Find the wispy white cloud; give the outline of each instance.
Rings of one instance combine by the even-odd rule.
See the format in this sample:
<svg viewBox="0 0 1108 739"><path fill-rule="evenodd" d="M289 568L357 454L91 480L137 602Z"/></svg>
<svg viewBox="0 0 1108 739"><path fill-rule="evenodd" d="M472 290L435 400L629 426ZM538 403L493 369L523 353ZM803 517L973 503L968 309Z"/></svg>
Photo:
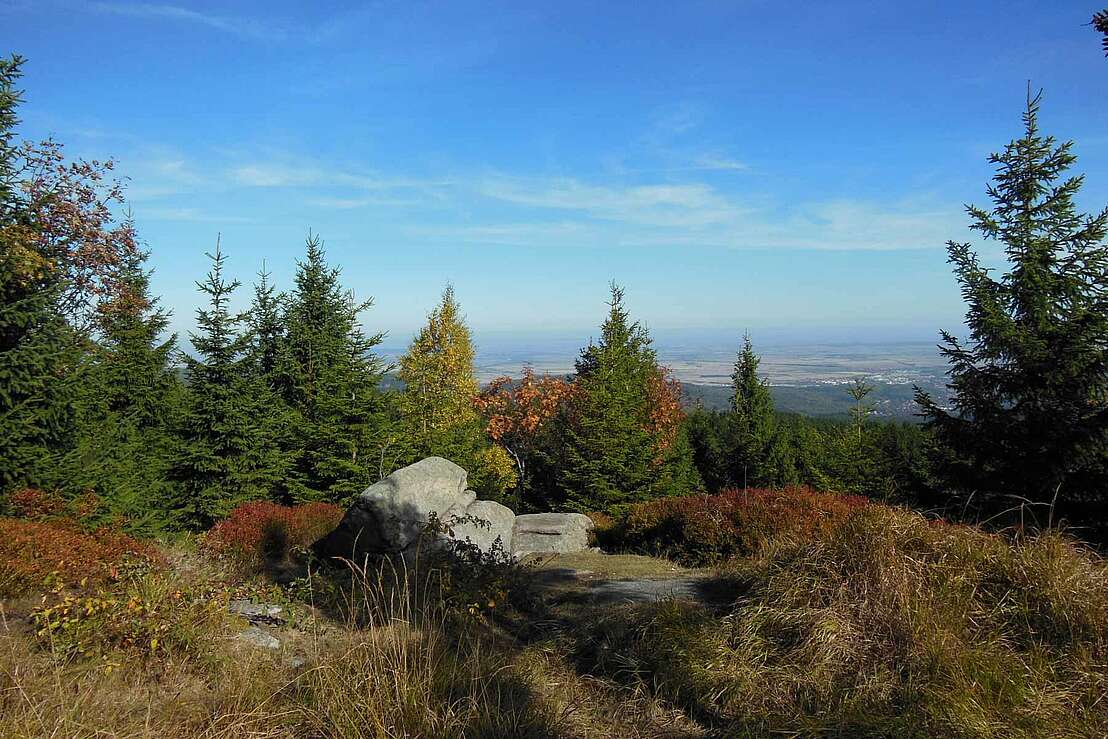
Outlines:
<svg viewBox="0 0 1108 739"><path fill-rule="evenodd" d="M426 200L414 197L384 196L373 196L342 198L329 198L325 197L311 198L306 201L308 206L339 210L351 210L364 208L385 206L392 207L419 207L426 204Z"/></svg>
<svg viewBox="0 0 1108 739"><path fill-rule="evenodd" d="M435 226L414 225L404 230L413 240L515 246L613 246L865 250L941 248L947 239L967 238L961 205L928 199L885 201L844 198L786 204L776 203L767 195L741 195L685 174L666 173L667 182L650 173L600 178L517 176L504 172L457 173L452 176L432 178L354 169L332 169L291 159L268 160L261 158L200 168L182 157L164 156L143 164L146 201L160 196L159 208L135 214L165 220L240 221L213 217L192 207L187 194L222 188L227 191L290 188L297 192L306 206L337 211L379 208L402 208L420 221L420 214L436 213ZM722 169L742 169L742 163L723 159L699 162Z"/></svg>
<svg viewBox="0 0 1108 739"><path fill-rule="evenodd" d="M190 8L167 4L108 2L96 2L88 6L99 12L132 17L158 19L191 23L238 36L261 40L282 40L288 37L288 30L249 18L224 16L201 12Z"/></svg>
<svg viewBox="0 0 1108 739"><path fill-rule="evenodd" d="M336 188L348 191L382 193L410 191L422 192L429 195L457 184L453 179L440 177L428 178L401 176L388 176L370 171L355 171L325 168L295 163L256 161L230 167L227 171L228 180L236 185L254 188ZM395 199L381 197L373 198L357 195L338 194L316 199L316 203L331 207L358 207L375 202Z"/></svg>
<svg viewBox="0 0 1108 739"><path fill-rule="evenodd" d="M688 227L723 222L738 216L741 210L712 188L703 184L656 184L621 186L606 186L586 183L568 177L551 180L492 177L479 181L478 192L487 197L519 205L545 209L579 211L591 217L646 225Z"/></svg>
<svg viewBox="0 0 1108 739"><path fill-rule="evenodd" d="M730 171L750 171L750 166L742 161L722 155L715 154L702 154L694 159L690 169Z"/></svg>
<svg viewBox="0 0 1108 739"><path fill-rule="evenodd" d="M700 126L705 118L705 111L703 106L693 101L682 101L664 109L657 114L648 132L644 134L644 138L653 141L664 138L671 138L688 132Z"/></svg>
<svg viewBox="0 0 1108 739"><path fill-rule="evenodd" d="M193 164L185 157L176 152L147 150L131 157L127 157L120 160L129 180L126 193L129 200L138 202L163 199L203 190L212 190L219 186L215 180Z"/></svg>
<svg viewBox="0 0 1108 739"><path fill-rule="evenodd" d="M508 221L411 228L411 235L470 243L529 246L645 246L845 250L884 250L941 248L948 239L966 236L960 205L929 202L880 202L857 199L841 199L803 203L786 209L749 205L706 184L654 185L597 185L566 178L521 180L502 177L481 179L475 192L519 207L521 216Z"/></svg>
<svg viewBox="0 0 1108 739"><path fill-rule="evenodd" d="M232 167L228 172L231 180L237 184L250 187L276 187L307 186L319 184L319 172L315 170L307 170L283 165L259 163Z"/></svg>

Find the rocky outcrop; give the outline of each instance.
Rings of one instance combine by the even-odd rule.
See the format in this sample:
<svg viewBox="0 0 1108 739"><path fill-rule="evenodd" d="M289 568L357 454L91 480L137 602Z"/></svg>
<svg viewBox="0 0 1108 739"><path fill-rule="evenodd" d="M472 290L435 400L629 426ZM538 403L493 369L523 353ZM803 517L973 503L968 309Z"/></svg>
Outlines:
<svg viewBox="0 0 1108 739"><path fill-rule="evenodd" d="M571 513L547 513L516 516L512 510L494 501L477 500L474 492L466 488L467 472L447 459L431 457L397 471L368 488L355 499L337 528L315 544L315 550L320 556L360 559L366 555L406 554L411 552L433 516L447 527L456 541L468 540L487 553L499 539L504 551L517 557L535 553L567 553L588 549L592 521L586 515Z"/></svg>
<svg viewBox="0 0 1108 739"><path fill-rule="evenodd" d="M513 533L516 515L511 509L494 501L476 500L466 509L464 518L451 525L455 539L461 541L469 540L484 552L490 551L496 541L500 540L503 550L510 554L513 550Z"/></svg>
<svg viewBox="0 0 1108 739"><path fill-rule="evenodd" d="M540 513L516 516L512 541L513 553L517 556L535 553L541 554L568 553L589 549L589 533L593 527L593 522L588 516L577 513Z"/></svg>
<svg viewBox="0 0 1108 739"><path fill-rule="evenodd" d="M462 468L444 458L430 457L395 472L367 489L356 498L335 530L315 544L315 550L322 556L360 558L367 554L391 554L402 553L418 540L432 514L442 522L453 516L462 516L477 495L466 489L467 472Z"/></svg>
<svg viewBox="0 0 1108 739"><path fill-rule="evenodd" d="M232 599L227 606L229 612L246 620L252 625L283 625L285 621L282 607L278 605L262 603L243 599Z"/></svg>

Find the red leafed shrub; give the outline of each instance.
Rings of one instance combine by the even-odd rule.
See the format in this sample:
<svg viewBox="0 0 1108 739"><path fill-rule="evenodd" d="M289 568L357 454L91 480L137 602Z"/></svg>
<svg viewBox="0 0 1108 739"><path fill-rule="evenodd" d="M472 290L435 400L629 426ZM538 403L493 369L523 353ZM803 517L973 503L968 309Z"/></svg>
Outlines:
<svg viewBox="0 0 1108 739"><path fill-rule="evenodd" d="M74 585L84 580L88 584L102 583L119 578L130 564L153 564L161 561L155 548L126 535L109 529L86 531L72 520L35 521L23 519L0 518L0 596L14 596L28 592L44 585Z"/></svg>
<svg viewBox="0 0 1108 739"><path fill-rule="evenodd" d="M23 488L9 493L7 497L6 506L14 517L39 520L57 517L63 514L66 508L66 501L55 494L34 488Z"/></svg>
<svg viewBox="0 0 1108 739"><path fill-rule="evenodd" d="M783 489L728 490L720 494L660 499L630 506L615 520L597 528L597 536L602 546L673 557L683 563L696 566L715 563L729 558L753 553L771 539L785 536L807 540L816 539L844 521L853 512L867 504L862 497L817 492L805 487L791 487Z"/></svg>
<svg viewBox="0 0 1108 739"><path fill-rule="evenodd" d="M304 549L335 528L342 516L342 510L337 506L324 503L311 503L290 507L266 501L255 501L238 505L226 519L216 524L205 537L205 548L218 555L229 557L245 564L255 564L284 559L292 549Z"/></svg>
<svg viewBox="0 0 1108 739"><path fill-rule="evenodd" d="M299 505L288 509L288 516L290 540L294 545L307 547L336 528L343 514L341 507L330 504L317 502Z"/></svg>

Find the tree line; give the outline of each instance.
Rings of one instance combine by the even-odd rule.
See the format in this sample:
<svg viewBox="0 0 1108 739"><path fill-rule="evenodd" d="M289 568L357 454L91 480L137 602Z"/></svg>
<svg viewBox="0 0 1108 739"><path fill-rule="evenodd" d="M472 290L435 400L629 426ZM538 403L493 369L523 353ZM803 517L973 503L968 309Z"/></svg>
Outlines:
<svg viewBox="0 0 1108 739"><path fill-rule="evenodd" d="M967 337L942 333L952 399L948 408L917 392L923 425L877 422L866 399L871 388L861 379L848 389L855 403L849 420L816 420L776 412L751 339L745 336L735 362L729 411L683 410L679 383L659 364L648 330L628 314L623 289L613 283L599 338L582 349L571 377L536 376L530 368L480 387L475 374L473 344L457 297L449 285L395 368L376 353L383 336L361 328L373 301L354 297L316 235L309 235L291 287L279 291L264 266L253 283L249 309L237 314L230 305L243 284L226 273L224 248L217 243L197 284L199 302L188 354L167 331L170 316L151 293L147 254L128 216L118 217L124 199L109 162L69 162L59 143L17 141L19 57L0 63L0 494L34 486L73 496L95 493L105 519L138 531L206 527L246 500L345 502L369 484L424 455L442 455L464 466L477 492L524 510L611 511L640 500L732 488L807 485L981 517L1028 506L1086 526L1098 526L1108 478L1108 284L1107 211L1082 216L1073 202L1083 179L1064 175L1074 162L1070 147L1038 132L1039 98L1028 98L1023 135L993 157L992 208L968 207L973 229L1004 246L1003 274L984 266L969 244L948 243L948 256L967 302ZM383 380L391 369L402 387L387 390Z"/></svg>

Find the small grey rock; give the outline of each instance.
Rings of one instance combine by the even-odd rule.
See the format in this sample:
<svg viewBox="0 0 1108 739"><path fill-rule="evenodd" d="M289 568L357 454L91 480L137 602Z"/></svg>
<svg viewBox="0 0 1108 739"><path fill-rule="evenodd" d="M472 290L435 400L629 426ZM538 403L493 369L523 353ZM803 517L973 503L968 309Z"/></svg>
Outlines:
<svg viewBox="0 0 1108 739"><path fill-rule="evenodd" d="M285 619L281 617L283 610L282 606L254 602L249 600L238 599L230 601L228 608L229 612L245 619L253 625L263 624L274 625L281 625L285 623Z"/></svg>
<svg viewBox="0 0 1108 739"><path fill-rule="evenodd" d="M257 626L251 626L244 631L238 634L237 639L254 646L267 649L276 650L280 648L280 641L266 631Z"/></svg>

